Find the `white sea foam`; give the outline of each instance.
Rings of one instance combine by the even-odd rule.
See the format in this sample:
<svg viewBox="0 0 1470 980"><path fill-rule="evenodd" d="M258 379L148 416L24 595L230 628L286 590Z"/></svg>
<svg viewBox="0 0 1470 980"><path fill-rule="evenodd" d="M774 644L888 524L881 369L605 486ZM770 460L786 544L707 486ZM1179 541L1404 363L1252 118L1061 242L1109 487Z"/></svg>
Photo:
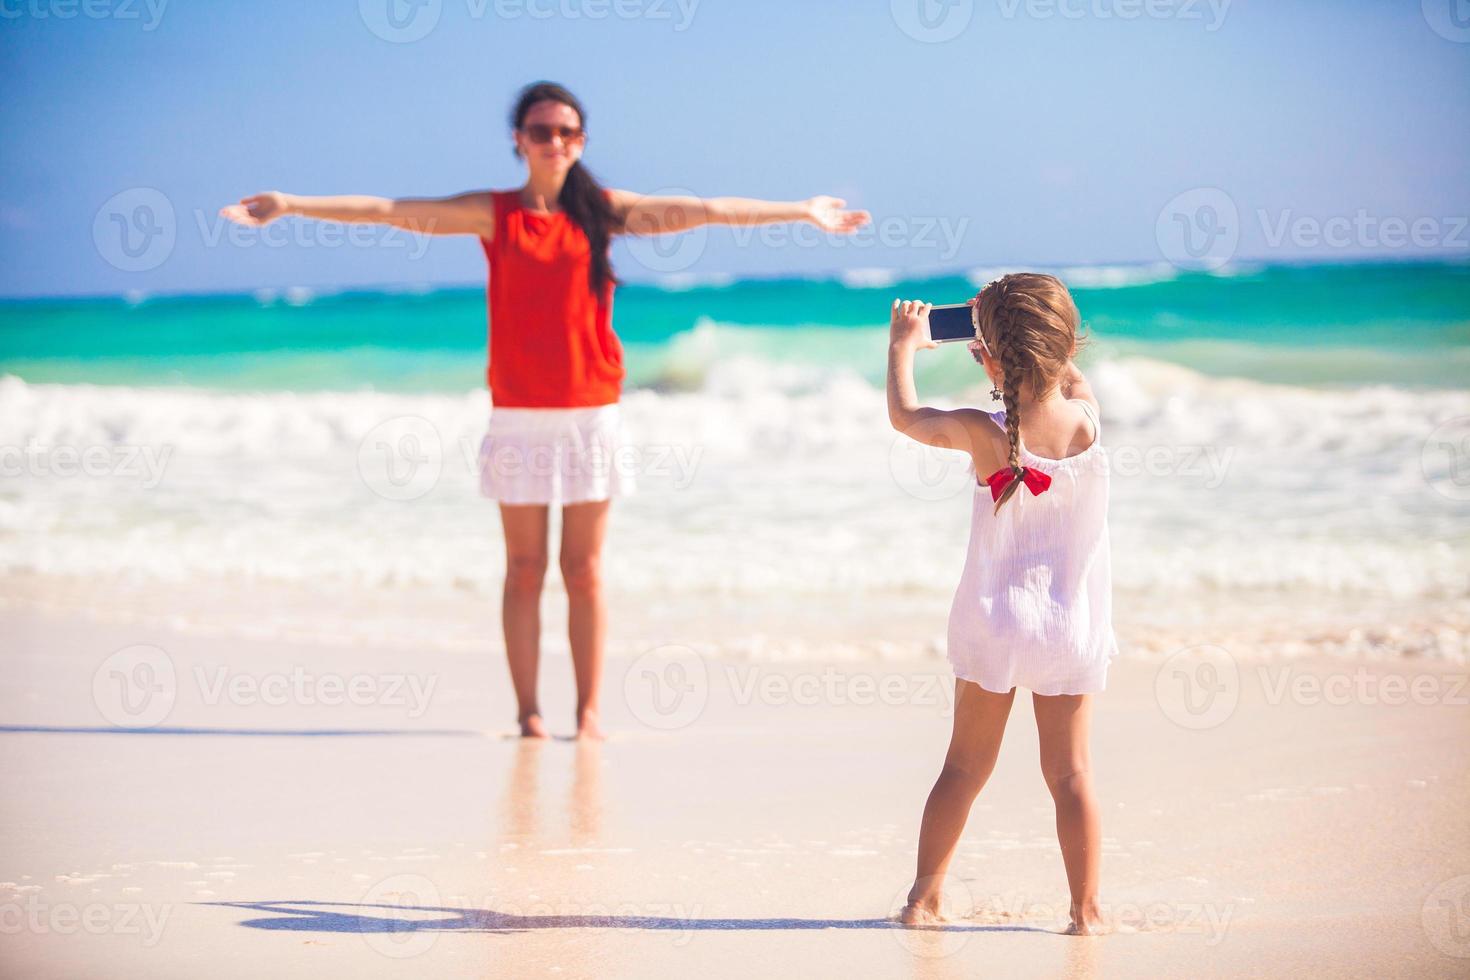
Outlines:
<svg viewBox="0 0 1470 980"><path fill-rule="evenodd" d="M422 586L496 595L502 571L494 507L477 496L474 464L489 405L483 390L453 395L226 393L196 389L29 384L8 376L0 384L0 571L180 583L206 576L372 590ZM1207 377L1173 365L1135 359L1097 363L1090 374L1104 406L1106 456L1114 470L1112 523L1119 592L1163 604L1263 589L1350 602L1354 596L1463 601L1470 593L1470 505L1433 490L1428 479L1447 476L1425 442L1438 424L1470 414L1470 392L1370 388L1322 390ZM865 595L911 595L941 600L953 592L969 521L972 480L965 457L936 451L922 455L889 428L882 392L847 368L821 369L730 352L710 363L703 364L694 391L630 390L623 409L636 441L639 494L619 504L606 571L621 591L663 600L776 595L848 602ZM389 466L427 465L434 476L407 498L390 483Z"/></svg>

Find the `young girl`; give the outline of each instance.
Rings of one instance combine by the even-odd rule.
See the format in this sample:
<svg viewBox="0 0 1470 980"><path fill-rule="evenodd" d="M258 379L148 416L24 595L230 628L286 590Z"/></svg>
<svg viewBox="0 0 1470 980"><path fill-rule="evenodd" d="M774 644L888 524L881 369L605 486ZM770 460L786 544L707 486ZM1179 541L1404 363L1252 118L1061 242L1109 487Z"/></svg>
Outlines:
<svg viewBox="0 0 1470 980"><path fill-rule="evenodd" d="M1100 453L1098 403L1072 360L1078 345L1079 314L1065 286L1052 276L1025 273L1004 276L988 285L970 303L977 333L969 348L988 375L1005 410L960 409L945 411L918 405L912 374L913 351L936 346L928 334L929 304L896 301L892 309L888 381L889 415L894 428L923 443L970 451L977 474L968 555L948 623L948 655L957 677L953 733L946 759L923 812L915 880L900 918L906 926L939 922L942 882L973 803L992 771L1017 685L1031 689L1040 740L1042 774L1055 802L1057 830L1070 889L1071 933L1085 935L1098 929L1099 815L1091 781L1088 739L1092 695L1102 691L1116 646L1111 625L1110 557L1106 521L1110 480Z"/></svg>

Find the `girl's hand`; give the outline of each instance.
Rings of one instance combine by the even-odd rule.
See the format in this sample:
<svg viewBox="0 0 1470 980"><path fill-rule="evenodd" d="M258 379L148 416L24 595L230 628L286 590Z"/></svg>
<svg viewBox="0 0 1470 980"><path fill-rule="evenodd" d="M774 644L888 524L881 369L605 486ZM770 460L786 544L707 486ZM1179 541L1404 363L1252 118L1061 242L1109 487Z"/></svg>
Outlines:
<svg viewBox="0 0 1470 980"><path fill-rule="evenodd" d="M238 224L249 226L261 226L288 213L289 205L287 196L279 192L270 191L244 198L237 204L226 206L219 211L220 215Z"/></svg>
<svg viewBox="0 0 1470 980"><path fill-rule="evenodd" d="M910 349L930 349L935 348L939 345L930 338L929 315L933 305L919 301L904 301L895 299L891 312L890 335L890 344Z"/></svg>
<svg viewBox="0 0 1470 980"><path fill-rule="evenodd" d="M828 196L817 196L803 202L804 219L826 232L845 234L851 233L871 220L869 212L861 210L845 210L846 200Z"/></svg>

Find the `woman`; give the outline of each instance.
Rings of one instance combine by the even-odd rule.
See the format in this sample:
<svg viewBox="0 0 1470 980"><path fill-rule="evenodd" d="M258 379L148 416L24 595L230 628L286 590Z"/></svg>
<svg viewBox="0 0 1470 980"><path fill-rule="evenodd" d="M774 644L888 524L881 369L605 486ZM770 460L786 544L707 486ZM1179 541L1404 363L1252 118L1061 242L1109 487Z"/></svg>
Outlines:
<svg viewBox="0 0 1470 980"><path fill-rule="evenodd" d="M587 142L586 115L577 99L561 85L541 81L522 90L511 114L515 153L527 163L527 182L517 190L470 192L439 199L391 199L363 196L305 197L268 191L222 209L222 215L244 225L262 225L284 215L397 226L422 234L479 236L491 270L488 294L490 324L488 380L493 410L481 454L481 492L499 503L507 553L502 608L504 636L522 736L547 736L537 699L541 591L547 564L549 507L562 506L560 565L569 601L569 635L576 680L578 737L600 738L597 707L607 619L599 571L611 497L632 491L632 477L613 464L620 431L618 404L624 372L621 346L610 324L615 279L607 252L612 235L673 233L706 224L751 225L806 221L827 232L850 233L868 221L867 212L843 210L846 202L827 196L789 204L737 198L650 197L602 188L580 160Z"/></svg>

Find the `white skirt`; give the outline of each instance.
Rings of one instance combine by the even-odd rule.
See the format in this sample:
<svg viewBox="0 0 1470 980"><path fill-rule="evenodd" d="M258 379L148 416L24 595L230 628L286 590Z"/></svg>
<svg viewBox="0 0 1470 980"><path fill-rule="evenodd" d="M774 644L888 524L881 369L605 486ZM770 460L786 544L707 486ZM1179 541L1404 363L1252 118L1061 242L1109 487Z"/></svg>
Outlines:
<svg viewBox="0 0 1470 980"><path fill-rule="evenodd" d="M618 403L584 408L492 408L487 432L482 441L479 454L480 484L482 495L508 505L564 505L605 500L632 493L636 487L634 450L623 427Z"/></svg>

